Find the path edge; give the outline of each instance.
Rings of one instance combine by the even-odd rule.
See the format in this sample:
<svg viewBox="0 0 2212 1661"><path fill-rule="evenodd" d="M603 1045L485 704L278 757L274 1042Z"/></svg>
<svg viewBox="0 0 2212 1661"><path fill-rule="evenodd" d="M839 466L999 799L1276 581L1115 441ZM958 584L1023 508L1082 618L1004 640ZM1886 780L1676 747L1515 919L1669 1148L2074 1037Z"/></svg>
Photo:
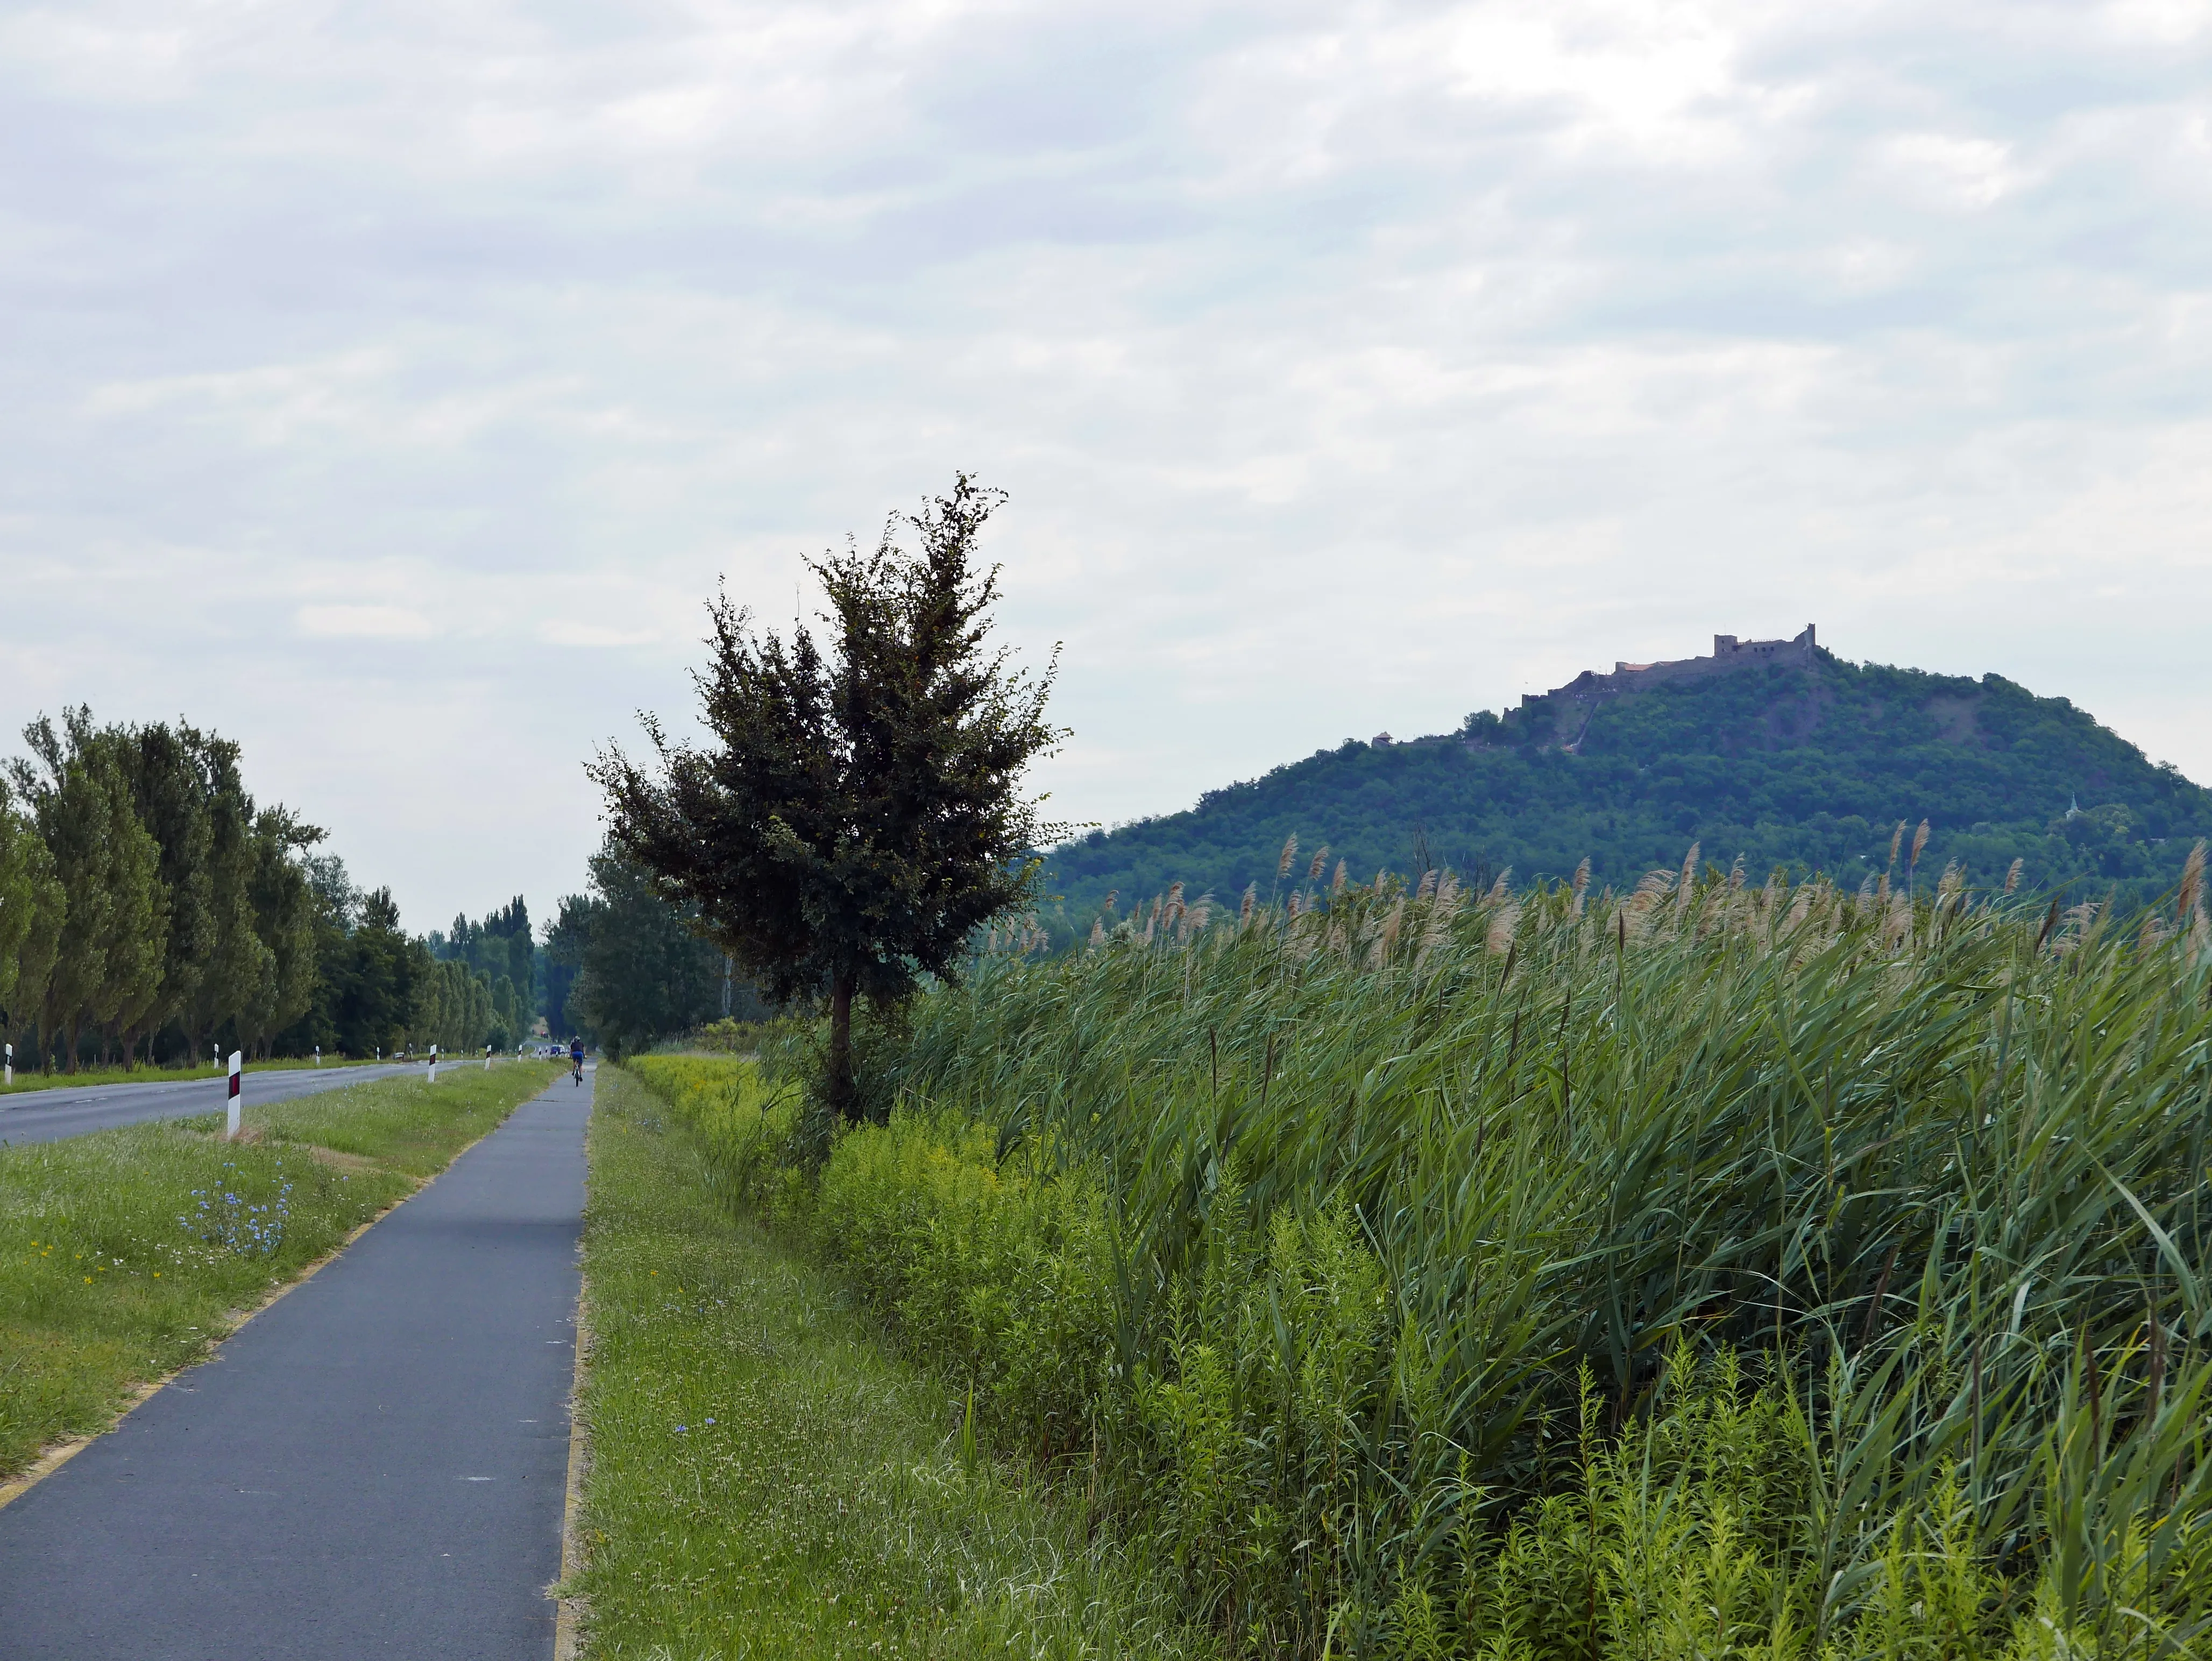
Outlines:
<svg viewBox="0 0 2212 1661"><path fill-rule="evenodd" d="M590 1431L582 1409L591 1339L589 1284L584 1270L585 1246L583 1234L589 1214L591 1119L596 1112L596 1064L584 1135L585 1199L578 1240L579 1278L571 1391L568 1406L569 1446L562 1519L559 1581L548 1591L556 1603L554 1661L580 1661L582 1652L582 1628L588 1601L580 1595L562 1591L582 1570L584 1553L578 1525L582 1502L582 1490L590 1464Z"/></svg>
<svg viewBox="0 0 2212 1661"><path fill-rule="evenodd" d="M67 1437L46 1446L21 1476L0 1482L0 1511L17 1500L95 1441L117 1431L131 1415L184 1373L216 1360L222 1349L248 1323L337 1259L365 1234L442 1177L461 1158L501 1126L527 1101L519 1104L483 1134L456 1151L447 1165L354 1229L327 1252L240 1315L204 1355L160 1377L132 1386L106 1426L98 1431Z"/></svg>
<svg viewBox="0 0 2212 1661"><path fill-rule="evenodd" d="M569 1419L570 1433L562 1534L560 1580L552 1590L556 1603L554 1661L578 1661L581 1654L581 1628L588 1602L580 1595L562 1592L582 1570L584 1553L579 1525L583 1486L590 1465L590 1432L583 1413L583 1395L590 1343L588 1304L580 1289Z"/></svg>

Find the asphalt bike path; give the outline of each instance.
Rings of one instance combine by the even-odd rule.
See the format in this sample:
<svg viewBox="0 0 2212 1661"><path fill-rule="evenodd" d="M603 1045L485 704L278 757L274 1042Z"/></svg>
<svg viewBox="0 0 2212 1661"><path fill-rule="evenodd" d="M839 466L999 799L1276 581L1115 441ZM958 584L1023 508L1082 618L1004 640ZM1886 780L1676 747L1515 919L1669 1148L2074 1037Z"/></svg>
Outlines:
<svg viewBox="0 0 2212 1661"><path fill-rule="evenodd" d="M362 1657L427 1661L546 1661L552 1655L568 1457L591 1074L580 1088L564 1075L316 1275L237 1331L210 1361L180 1375L59 1470L0 1512L0 1657L6 1661L356 1661Z"/></svg>
<svg viewBox="0 0 2212 1661"><path fill-rule="evenodd" d="M223 1112L227 1105L228 1078L220 1076L187 1081L155 1081L59 1088L0 1096L0 1143L44 1142L149 1120ZM244 1106L278 1101L369 1080L422 1072L422 1063L258 1070L246 1067L240 1091ZM470 1064L463 1059L444 1064L447 1067Z"/></svg>

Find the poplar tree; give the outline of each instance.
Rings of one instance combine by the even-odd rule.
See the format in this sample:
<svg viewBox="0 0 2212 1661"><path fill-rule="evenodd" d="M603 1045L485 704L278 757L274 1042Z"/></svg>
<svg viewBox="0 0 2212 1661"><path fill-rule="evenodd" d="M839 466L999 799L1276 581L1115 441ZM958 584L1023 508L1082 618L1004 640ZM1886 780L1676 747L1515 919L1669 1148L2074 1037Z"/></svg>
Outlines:
<svg viewBox="0 0 2212 1661"><path fill-rule="evenodd" d="M975 568L975 540L1004 496L962 476L918 515L894 517L872 554L854 545L808 564L828 598L832 633L825 646L797 624L787 645L722 595L710 605L712 663L695 678L712 744L703 749L671 741L653 717L642 718L659 761L655 777L611 747L591 770L606 792L612 843L648 876L660 898L691 910L699 929L776 1002L826 993L830 1017L824 1095L841 1116L859 1112L849 1040L854 996L884 1003L907 995L924 975L952 979L976 929L1034 895L1040 877L1032 852L1063 828L1042 823L1020 787L1024 769L1064 736L1043 718L1054 667L1033 680L986 644L999 573ZM893 540L903 525L920 538L911 555Z"/></svg>
<svg viewBox="0 0 2212 1661"><path fill-rule="evenodd" d="M210 830L208 861L208 906L212 942L204 969L180 1013L191 1059L197 1065L204 1043L227 1021L243 1028L258 1009L274 1004L275 955L261 939L252 897L257 859L254 840L255 809L240 775L236 745L220 745L209 748L208 809Z"/></svg>
<svg viewBox="0 0 2212 1661"><path fill-rule="evenodd" d="M213 831L210 807L214 767L210 751L228 750L234 766L236 747L180 724L176 729L159 722L112 735L118 758L130 781L135 814L157 844L157 870L166 898L167 921L158 990L135 1021L125 1022L119 1034L125 1066L133 1064L137 1046L187 1006L207 968L215 942L209 866Z"/></svg>
<svg viewBox="0 0 2212 1661"><path fill-rule="evenodd" d="M14 806L4 781L0 781L0 1032L13 1037L23 1018L40 1008L68 903L52 858L33 822Z"/></svg>
<svg viewBox="0 0 2212 1661"><path fill-rule="evenodd" d="M136 816L129 783L112 744L94 733L88 708L65 709L60 732L43 716L24 730L35 761L18 760L10 767L16 787L29 803L68 902L40 1011L41 1051L49 1052L58 1035L65 1046L65 1070L76 1071L81 1031L88 1023L99 1029L158 996L167 922L166 896L159 879L159 847Z"/></svg>
<svg viewBox="0 0 2212 1661"><path fill-rule="evenodd" d="M311 1005L318 980L316 897L299 854L323 840L323 830L298 820L287 809L264 809L254 817L247 887L255 936L268 955L268 973L256 979L253 1000L239 1019L241 1038L260 1045L265 1056L270 1040L307 1012Z"/></svg>

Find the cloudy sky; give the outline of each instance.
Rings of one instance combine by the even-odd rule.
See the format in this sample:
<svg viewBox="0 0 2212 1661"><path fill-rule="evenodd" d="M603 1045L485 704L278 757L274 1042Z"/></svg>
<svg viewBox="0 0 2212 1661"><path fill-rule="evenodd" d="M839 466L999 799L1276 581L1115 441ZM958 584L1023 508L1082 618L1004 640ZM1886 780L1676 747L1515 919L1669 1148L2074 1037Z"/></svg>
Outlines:
<svg viewBox="0 0 2212 1661"><path fill-rule="evenodd" d="M578 885L597 816L579 761L649 708L680 714L715 580L775 621L805 605L799 561L972 470L1012 494L990 548L1006 567L1005 630L1035 661L1063 643L1060 714L1075 737L1042 775L1061 817L1115 823L1355 735L1436 730L1595 666L1819 626L1843 655L2021 681L2075 699L2152 754L2212 779L2212 3L1387 4L647 0L72 0L0 13L0 730L81 700L106 718L186 714L243 741L252 783L325 825L359 877L391 883L416 929L524 891L538 911Z"/></svg>

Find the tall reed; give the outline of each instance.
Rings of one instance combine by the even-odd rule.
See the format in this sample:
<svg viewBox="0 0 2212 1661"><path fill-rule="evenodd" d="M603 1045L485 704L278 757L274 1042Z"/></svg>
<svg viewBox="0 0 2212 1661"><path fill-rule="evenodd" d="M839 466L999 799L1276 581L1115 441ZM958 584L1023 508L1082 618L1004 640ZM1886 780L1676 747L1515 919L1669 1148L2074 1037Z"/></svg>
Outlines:
<svg viewBox="0 0 2212 1661"><path fill-rule="evenodd" d="M1575 885L1468 899L1449 879L1411 894L1389 879L1216 926L1119 937L1085 954L981 961L966 984L920 999L881 1082L902 1105L889 1125L840 1141L811 1203L818 1234L923 1344L967 1372L1003 1424L1048 1457L1101 1469L1129 1528L1158 1533L1214 1617L1262 1649L1417 1655L2212 1653L2212 1541L2205 1493L2212 1366L2212 971L2193 893L2173 930L2122 927L2100 906L2026 911L1947 877L1932 897L1700 871L1695 852L1624 899Z"/></svg>

